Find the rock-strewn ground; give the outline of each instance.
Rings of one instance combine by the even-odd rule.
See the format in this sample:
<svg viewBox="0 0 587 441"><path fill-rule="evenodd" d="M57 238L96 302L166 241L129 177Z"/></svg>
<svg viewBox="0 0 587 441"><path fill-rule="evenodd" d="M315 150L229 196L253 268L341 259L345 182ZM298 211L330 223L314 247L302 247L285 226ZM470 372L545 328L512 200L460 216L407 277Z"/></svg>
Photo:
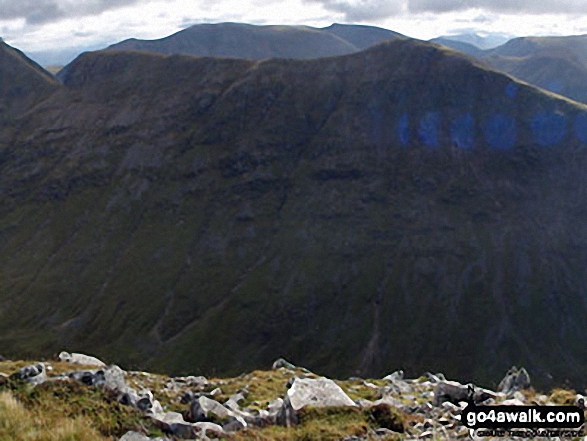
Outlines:
<svg viewBox="0 0 587 441"><path fill-rule="evenodd" d="M402 372L395 372L382 379L351 378L343 381L328 379L279 359L269 371L255 371L232 378L206 378L201 376L171 377L151 373L126 371L114 365L100 365L99 360L74 354L62 354L61 360L31 363L22 361L0 361L0 389L16 398L29 412L29 418L43 417L40 421L84 418L89 431L109 440L138 441L150 439L315 440L470 439L470 432L459 420L468 398L484 404L534 405L574 404L582 406L582 396L573 391L558 389L544 395L532 389L529 376L525 370L512 369L498 386L498 392L476 387L472 396L467 385L445 379L443 375L427 373L416 379L405 379ZM7 410L0 405L0 427L6 427ZM42 436L44 428L40 427L36 436L21 439L50 439ZM87 434L66 438L87 440ZM79 364L86 361L93 365Z"/></svg>

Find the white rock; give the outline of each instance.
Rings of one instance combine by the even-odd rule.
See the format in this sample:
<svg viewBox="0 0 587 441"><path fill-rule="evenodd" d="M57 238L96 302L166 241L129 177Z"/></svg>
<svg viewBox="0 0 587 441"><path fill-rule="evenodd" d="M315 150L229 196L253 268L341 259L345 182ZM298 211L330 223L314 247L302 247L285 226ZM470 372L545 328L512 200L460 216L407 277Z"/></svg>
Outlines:
<svg viewBox="0 0 587 441"><path fill-rule="evenodd" d="M356 407L354 401L332 380L325 378L320 378L316 379L296 379L287 393L292 408L296 411L301 409L306 406L323 407L336 407L343 406Z"/></svg>
<svg viewBox="0 0 587 441"><path fill-rule="evenodd" d="M106 364L97 358L92 356L87 355L78 353L73 353L61 352L59 356L60 361L79 364L90 366L106 367Z"/></svg>

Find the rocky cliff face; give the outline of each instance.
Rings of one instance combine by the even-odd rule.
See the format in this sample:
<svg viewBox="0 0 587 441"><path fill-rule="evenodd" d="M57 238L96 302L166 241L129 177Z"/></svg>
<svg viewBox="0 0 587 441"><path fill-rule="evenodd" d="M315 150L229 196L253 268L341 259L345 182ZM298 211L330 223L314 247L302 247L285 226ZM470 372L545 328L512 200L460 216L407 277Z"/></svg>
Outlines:
<svg viewBox="0 0 587 441"><path fill-rule="evenodd" d="M328 374L378 374L398 366L415 375L435 367L458 378L489 381L489 372L522 363L534 372L536 381L584 381L582 368L587 356L582 344L582 326L586 314L584 265L587 258L587 231L582 220L586 212L587 113L581 105L554 97L432 45L407 40L387 43L355 55L317 60L284 60L254 61L124 53L86 53L62 72L63 88L16 121L12 140L0 144L0 250L0 342L6 354L49 353L71 344L128 363L182 373L197 366L200 372L238 373L284 354Z"/></svg>

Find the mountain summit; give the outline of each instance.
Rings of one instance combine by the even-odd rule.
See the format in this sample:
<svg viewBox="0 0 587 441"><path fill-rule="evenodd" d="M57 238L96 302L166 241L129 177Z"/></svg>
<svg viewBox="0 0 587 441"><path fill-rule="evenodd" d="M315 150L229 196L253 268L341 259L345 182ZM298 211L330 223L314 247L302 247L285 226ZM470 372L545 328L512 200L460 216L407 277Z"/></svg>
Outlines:
<svg viewBox="0 0 587 441"><path fill-rule="evenodd" d="M144 40L130 39L111 46L107 50L135 50L146 51L168 55L179 54L202 56L230 57L250 59L284 58L307 59L350 54L386 40L397 38L406 38L399 34L385 29L369 26L347 25L334 24L329 27L320 29L307 26L259 26L241 23L221 23L219 24L198 24L165 38L157 40Z"/></svg>

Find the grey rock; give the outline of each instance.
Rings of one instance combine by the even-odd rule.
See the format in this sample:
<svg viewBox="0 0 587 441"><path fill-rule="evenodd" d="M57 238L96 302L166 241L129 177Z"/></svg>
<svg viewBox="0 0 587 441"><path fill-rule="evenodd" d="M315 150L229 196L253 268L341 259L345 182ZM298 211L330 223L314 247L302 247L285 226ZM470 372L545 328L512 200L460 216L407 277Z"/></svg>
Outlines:
<svg viewBox="0 0 587 441"><path fill-rule="evenodd" d="M129 431L124 435L120 438L120 441L168 441L168 439L159 437L157 438L150 438L147 436L137 432L133 431Z"/></svg>
<svg viewBox="0 0 587 441"><path fill-rule="evenodd" d="M460 384L460 383L452 381L445 381L437 384L434 393L433 405L437 407L440 406L447 401L454 403L465 402L469 399L469 386ZM488 390L480 388L474 388L473 396L471 397L476 404L483 402L490 398L496 399L497 394Z"/></svg>
<svg viewBox="0 0 587 441"><path fill-rule="evenodd" d="M274 370L281 369L279 368L284 368L292 370L296 370L296 366L282 358L279 358L273 363L272 368Z"/></svg>
<svg viewBox="0 0 587 441"><path fill-rule="evenodd" d="M404 378L404 374L403 370L399 370L390 374L383 378L385 380L390 381L394 381L403 380Z"/></svg>
<svg viewBox="0 0 587 441"><path fill-rule="evenodd" d="M222 427L216 424L207 422L199 422L192 425L196 430L197 434L205 439L209 435L216 437L220 437L226 435Z"/></svg>
<svg viewBox="0 0 587 441"><path fill-rule="evenodd" d="M280 410L283 407L284 401L282 398L277 398L268 404L268 413L275 416Z"/></svg>
<svg viewBox="0 0 587 441"><path fill-rule="evenodd" d="M498 386L498 391L502 393L509 394L513 394L514 392L529 388L531 385L531 380L529 375L526 369L522 368L518 369L519 368L515 367L510 368L503 379L501 381Z"/></svg>
<svg viewBox="0 0 587 441"><path fill-rule="evenodd" d="M158 414L151 416L152 419L155 425L161 429L164 433L172 435L172 436L184 439L189 439L195 437L199 431L193 424L185 421L182 415L176 412L168 412L164 414Z"/></svg>
<svg viewBox="0 0 587 441"><path fill-rule="evenodd" d="M229 409L218 402L209 398L202 396L195 400L191 403L189 409L186 413L186 420L190 422L209 422L212 420L223 422L222 427L227 431L231 431L240 430L248 426L248 422L256 422L255 416L237 409Z"/></svg>
<svg viewBox="0 0 587 441"><path fill-rule="evenodd" d="M140 433L132 431L130 431L123 435L120 439L120 441L150 441L150 438Z"/></svg>
<svg viewBox="0 0 587 441"><path fill-rule="evenodd" d="M180 403L183 404L188 404L195 400L197 398L193 392L191 391L185 391L180 398Z"/></svg>
<svg viewBox="0 0 587 441"><path fill-rule="evenodd" d="M105 374L104 370L94 370L92 371L77 371L69 373L68 376L70 379L78 381L86 385L90 386L105 385Z"/></svg>
<svg viewBox="0 0 587 441"><path fill-rule="evenodd" d="M247 424L242 417L234 416L228 418L224 423L223 421L222 427L225 432L234 432L238 431L243 430L247 427Z"/></svg>
<svg viewBox="0 0 587 441"><path fill-rule="evenodd" d="M442 373L435 374L428 372L425 375L428 379L430 381L433 383L446 382L444 381L448 381Z"/></svg>
<svg viewBox="0 0 587 441"><path fill-rule="evenodd" d="M78 353L69 353L64 351L60 353L59 358L60 361L79 364L90 366L106 367L106 364L97 358L92 356L87 355Z"/></svg>
<svg viewBox="0 0 587 441"><path fill-rule="evenodd" d="M284 402L282 407L276 416L276 423L286 427L290 427L298 424L299 420L297 413L297 411L293 409L289 396L286 395Z"/></svg>
<svg viewBox="0 0 587 441"><path fill-rule="evenodd" d="M240 410L239 402L244 401L245 397L242 393L238 393L233 395L225 402L224 406L230 409L235 410Z"/></svg>
<svg viewBox="0 0 587 441"><path fill-rule="evenodd" d="M581 409L585 410L586 409L587 399L585 396L578 394L576 395L574 404Z"/></svg>
<svg viewBox="0 0 587 441"><path fill-rule="evenodd" d="M339 406L358 407L335 382L329 379L324 378L312 379L298 379L294 380L293 384L287 391L283 406L277 416L277 423L287 427L297 424L298 420L297 416L297 412L301 409L307 406L322 407L332 407Z"/></svg>
<svg viewBox="0 0 587 441"><path fill-rule="evenodd" d="M296 411L306 406L310 405L316 407L346 406L355 407L357 406L334 381L326 378L320 378L316 379L297 379L292 386L287 392L287 396L290 400L291 406Z"/></svg>
<svg viewBox="0 0 587 441"><path fill-rule="evenodd" d="M47 375L45 366L42 362L37 364L27 366L20 369L17 373L13 374L10 378L21 380L25 381L34 385L38 385L43 383L43 382L47 381Z"/></svg>
<svg viewBox="0 0 587 441"><path fill-rule="evenodd" d="M222 394L222 390L220 388L216 388L210 392L211 397L212 396L215 396L221 394Z"/></svg>

